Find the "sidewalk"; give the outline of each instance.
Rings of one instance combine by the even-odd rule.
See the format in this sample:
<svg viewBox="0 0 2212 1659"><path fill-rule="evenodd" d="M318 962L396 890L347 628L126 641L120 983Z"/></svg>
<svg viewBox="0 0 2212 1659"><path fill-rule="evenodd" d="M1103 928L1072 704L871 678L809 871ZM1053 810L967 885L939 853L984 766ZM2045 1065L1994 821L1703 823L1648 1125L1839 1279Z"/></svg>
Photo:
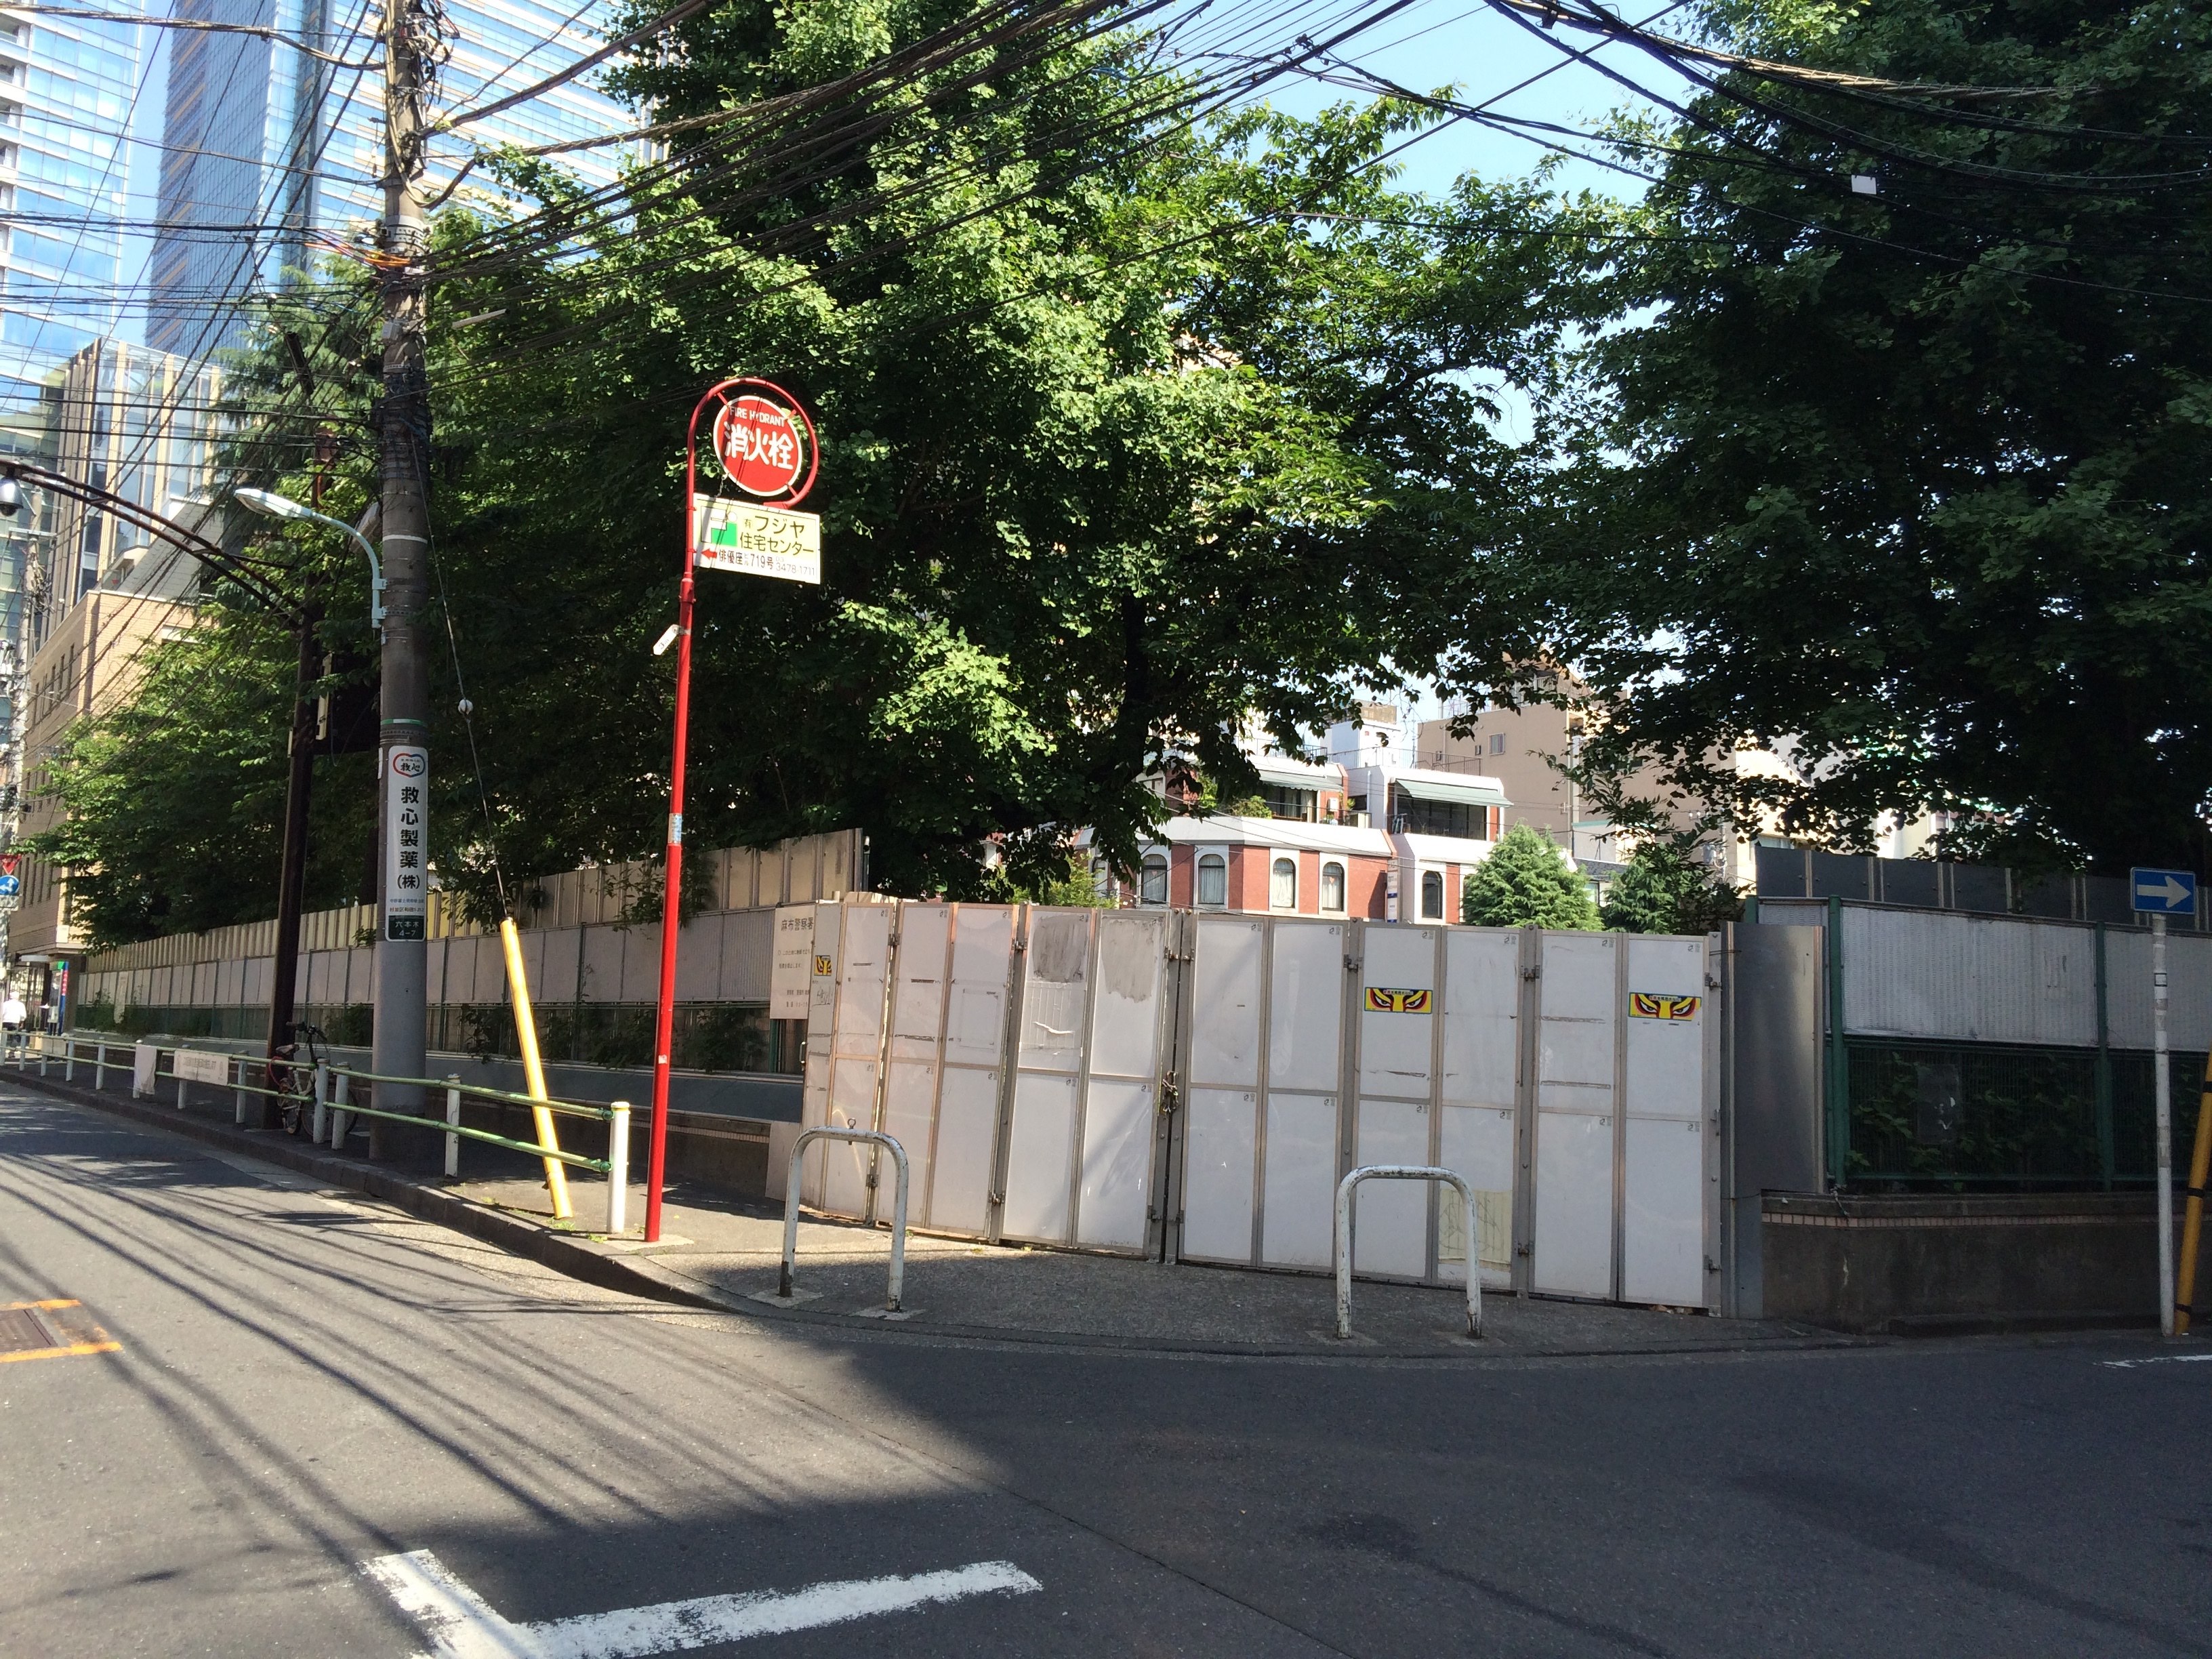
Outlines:
<svg viewBox="0 0 2212 1659"><path fill-rule="evenodd" d="M604 1218L605 1183L589 1177L574 1182L575 1221L557 1226L544 1183L521 1157L469 1147L464 1166L515 1171L448 1181L430 1164L378 1162L310 1146L305 1140L235 1128L225 1103L178 1109L8 1070L0 1079L360 1190L586 1280L646 1297L808 1327L1139 1350L1271 1355L1473 1358L1655 1353L1859 1345L1865 1341L1800 1325L1486 1294L1483 1340L1466 1339L1464 1293L1457 1290L1355 1281L1351 1343L1335 1339L1333 1278L1186 1266L909 1235L902 1318L884 1317L889 1231L801 1216L793 1305L763 1302L778 1287L782 1210L696 1187L669 1188L659 1244L596 1237L586 1231ZM629 1216L642 1220L644 1189L630 1190Z"/></svg>

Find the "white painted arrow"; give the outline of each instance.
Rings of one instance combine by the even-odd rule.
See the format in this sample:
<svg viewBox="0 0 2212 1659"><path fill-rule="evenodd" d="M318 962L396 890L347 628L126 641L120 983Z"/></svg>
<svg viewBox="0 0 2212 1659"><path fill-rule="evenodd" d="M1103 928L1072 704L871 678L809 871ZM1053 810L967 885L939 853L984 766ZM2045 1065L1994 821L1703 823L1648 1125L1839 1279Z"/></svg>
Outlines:
<svg viewBox="0 0 2212 1659"><path fill-rule="evenodd" d="M2160 898L2169 910L2190 896L2191 889L2170 874L2162 874L2156 882L2142 879L2138 879L2135 890L2137 897Z"/></svg>
<svg viewBox="0 0 2212 1659"><path fill-rule="evenodd" d="M433 1644L428 1659L637 1659L757 1636L810 1629L989 1594L1026 1594L1042 1589L1041 1583L1007 1561L985 1562L915 1576L832 1582L787 1592L755 1592L692 1599L547 1622L518 1625L507 1621L426 1550L372 1559L363 1568Z"/></svg>

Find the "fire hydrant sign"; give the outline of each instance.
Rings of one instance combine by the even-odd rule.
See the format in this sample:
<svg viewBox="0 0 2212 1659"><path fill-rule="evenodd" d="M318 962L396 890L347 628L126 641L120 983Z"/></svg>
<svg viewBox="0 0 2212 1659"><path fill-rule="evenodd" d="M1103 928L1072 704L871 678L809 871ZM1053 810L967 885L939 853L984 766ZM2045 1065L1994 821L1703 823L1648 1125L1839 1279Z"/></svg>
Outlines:
<svg viewBox="0 0 2212 1659"><path fill-rule="evenodd" d="M396 744L386 750L385 872L384 886L384 938L391 942L425 939L428 889L428 754L425 747Z"/></svg>
<svg viewBox="0 0 2212 1659"><path fill-rule="evenodd" d="M720 498L695 500L692 543L698 564L708 568L818 585L821 580L821 537L819 515Z"/></svg>

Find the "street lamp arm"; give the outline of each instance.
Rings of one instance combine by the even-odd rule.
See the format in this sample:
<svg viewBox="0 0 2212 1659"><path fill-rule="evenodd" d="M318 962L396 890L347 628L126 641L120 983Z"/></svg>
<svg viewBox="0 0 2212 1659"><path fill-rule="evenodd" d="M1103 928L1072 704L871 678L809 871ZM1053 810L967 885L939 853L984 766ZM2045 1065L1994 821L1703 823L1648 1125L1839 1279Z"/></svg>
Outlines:
<svg viewBox="0 0 2212 1659"><path fill-rule="evenodd" d="M351 538L358 545L368 562L372 582L370 621L373 629L382 635L386 611L383 596L386 586L377 550L356 526L272 492L243 487L233 491L234 496L252 511L282 520L304 520L334 528Z"/></svg>

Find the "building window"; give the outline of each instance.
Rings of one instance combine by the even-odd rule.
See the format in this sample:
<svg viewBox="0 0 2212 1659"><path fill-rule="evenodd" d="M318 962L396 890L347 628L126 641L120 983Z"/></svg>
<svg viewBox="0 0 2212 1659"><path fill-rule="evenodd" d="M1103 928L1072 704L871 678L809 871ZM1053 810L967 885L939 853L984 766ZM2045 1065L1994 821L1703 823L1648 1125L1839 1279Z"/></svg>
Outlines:
<svg viewBox="0 0 2212 1659"><path fill-rule="evenodd" d="M1505 737L1504 733L1492 733L1489 739L1489 752L1493 755L1503 755L1505 751Z"/></svg>
<svg viewBox="0 0 2212 1659"><path fill-rule="evenodd" d="M1197 861L1196 878L1196 903L1200 906L1219 908L1226 905L1226 860L1220 854L1202 854Z"/></svg>
<svg viewBox="0 0 2212 1659"><path fill-rule="evenodd" d="M1165 905L1169 901L1170 866L1167 857L1160 853L1144 856L1140 869L1139 902L1147 905Z"/></svg>
<svg viewBox="0 0 2212 1659"><path fill-rule="evenodd" d="M1421 799L1401 788L1393 788L1394 809L1389 827L1399 832L1480 840L1487 839L1491 809L1486 805Z"/></svg>
<svg viewBox="0 0 2212 1659"><path fill-rule="evenodd" d="M1295 910L1297 903L1297 874L1296 860L1284 857L1273 860L1271 875L1270 903L1272 909Z"/></svg>
<svg viewBox="0 0 2212 1659"><path fill-rule="evenodd" d="M1317 791L1267 785L1262 787L1261 794L1271 817L1276 819L1304 822L1317 821L1316 806Z"/></svg>
<svg viewBox="0 0 2212 1659"><path fill-rule="evenodd" d="M1440 871L1430 870L1422 872L1420 879L1420 915L1423 921L1443 921L1444 915L1444 878Z"/></svg>
<svg viewBox="0 0 2212 1659"><path fill-rule="evenodd" d="M1322 864L1320 875L1319 907L1322 911L1340 913L1346 909L1346 886L1345 866L1340 863L1331 861Z"/></svg>

